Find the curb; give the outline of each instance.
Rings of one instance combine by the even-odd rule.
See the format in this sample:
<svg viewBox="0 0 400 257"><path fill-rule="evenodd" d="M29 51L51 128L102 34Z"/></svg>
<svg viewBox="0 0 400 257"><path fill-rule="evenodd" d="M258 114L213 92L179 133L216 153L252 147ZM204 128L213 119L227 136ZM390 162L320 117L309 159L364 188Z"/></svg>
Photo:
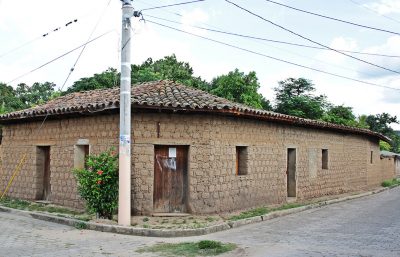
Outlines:
<svg viewBox="0 0 400 257"><path fill-rule="evenodd" d="M104 232L121 234L138 236L159 237L184 237L204 235L239 227L250 224L256 223L305 211L306 210L313 209L341 202L355 199L379 193L393 188L397 186L391 186L360 194L324 201L295 208L273 212L263 215L235 221L229 221L222 224L196 229L172 230L128 227L124 226L104 224L83 221L70 218L56 216L54 215L16 209L0 206L0 212L5 212L16 215L28 217L69 226Z"/></svg>

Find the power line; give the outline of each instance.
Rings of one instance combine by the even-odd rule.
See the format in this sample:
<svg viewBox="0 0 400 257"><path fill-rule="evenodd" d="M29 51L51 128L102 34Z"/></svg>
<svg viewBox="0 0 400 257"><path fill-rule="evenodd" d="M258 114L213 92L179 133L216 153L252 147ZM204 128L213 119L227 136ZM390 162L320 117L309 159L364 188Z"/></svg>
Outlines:
<svg viewBox="0 0 400 257"><path fill-rule="evenodd" d="M15 78L8 82L6 83L9 84L23 77L40 69L57 60L77 50L94 41L112 32L114 30L111 30L107 32L100 35L85 43L63 54L45 63L34 69L19 76Z"/></svg>
<svg viewBox="0 0 400 257"><path fill-rule="evenodd" d="M44 38L53 33L56 32L60 31L63 27L67 27L73 24L74 23L78 22L78 19L75 19L68 21L65 25L57 27L39 36L24 43L12 49L11 49L4 53L0 55L0 59L1 58L7 55L32 43L38 40L39 39Z"/></svg>
<svg viewBox="0 0 400 257"><path fill-rule="evenodd" d="M73 71L74 71L77 64L81 56L86 48L87 44L85 44L81 50L81 51L78 56L75 62L71 68L69 73L68 74L68 75L60 89L60 93L61 92L67 82ZM111 0L109 0L102 13L96 23L92 31L87 40L88 43L91 38L92 38L92 36L100 22L106 11L111 2Z"/></svg>
<svg viewBox="0 0 400 257"><path fill-rule="evenodd" d="M394 18L380 13L373 9L368 7L368 6L363 5L353 0L349 0L350 2L363 8L369 10L369 11L374 13L378 15L393 21L397 23L400 23L400 21Z"/></svg>
<svg viewBox="0 0 400 257"><path fill-rule="evenodd" d="M167 13L174 14L174 15L182 17L183 15L176 12L172 12L167 10L161 9L161 11L163 11ZM136 0L136 1L146 5L149 6L154 7L158 7L152 4L150 4L144 1L138 0ZM147 10L149 9L148 7Z"/></svg>
<svg viewBox="0 0 400 257"><path fill-rule="evenodd" d="M318 72L337 77L357 82L373 86L390 89L395 90L399 90L400 92L400 88L396 88L377 84L345 76L325 71L311 67L295 63L261 53L241 47L224 42L206 37L182 30L166 25L155 22L150 20L145 20L148 22L167 28L187 34L200 38L213 42L233 48L250 53L260 56L278 61L307 69Z"/></svg>
<svg viewBox="0 0 400 257"><path fill-rule="evenodd" d="M315 61L339 68L343 70L348 70L357 72L361 74L366 74L364 75L370 76L370 74L358 71L354 69L331 63L315 58L303 55L297 52L291 51L287 49L283 49L272 45L266 44L263 42L255 41L263 45L277 49L280 51L294 55L299 56L305 59L309 60L311 59ZM170 20L149 15L145 16L152 17L158 19L164 20L170 22L177 24L181 24L179 22L173 21ZM231 35L240 35L242 34L238 34L221 31L221 33ZM253 37L245 37L244 38L255 39L259 39L261 38ZM202 27L192 26L194 25L188 25L191 27L196 28L200 28ZM216 30L209 30L213 32ZM328 50L324 48L320 49L326 50ZM271 41L274 42L274 40ZM286 43L288 42L283 42Z"/></svg>
<svg viewBox="0 0 400 257"><path fill-rule="evenodd" d="M378 28L364 25L352 22L339 19L323 15L315 13L301 9L290 6L280 3L270 0L265 0L265 1L278 5L291 9L301 12L324 18L340 22L356 26L373 30L384 32L397 35L400 35L400 33L383 29Z"/></svg>
<svg viewBox="0 0 400 257"><path fill-rule="evenodd" d="M157 6L149 8L143 9L140 11L146 11L150 10L159 9L163 8L176 6L180 5L184 5L198 2L202 2L206 0L193 0L195 1L184 2L173 4L161 6Z"/></svg>
<svg viewBox="0 0 400 257"><path fill-rule="evenodd" d="M289 45L308 48L323 50L331 50L326 48L322 47L307 45L294 43L283 41L269 39L265 38L242 34L229 32L215 29L204 28L204 27L192 25L188 25L188 26L199 29L218 33L229 35L252 39L263 41L276 43ZM381 54L371 53L356 51L352 51L346 50L336 49L337 51L353 53L365 55L396 58L400 58L400 56L398 55L393 55ZM146 16L149 17L169 22L177 24L182 24L179 22L175 21L150 15L147 14Z"/></svg>
<svg viewBox="0 0 400 257"><path fill-rule="evenodd" d="M293 31L273 22L255 13L228 0L224 0L227 2L246 12L263 20L286 31L299 37L325 48L336 52L356 60L385 70L388 71L398 74L400 74L400 72L381 66L364 60L354 56L345 53L332 48L323 44L317 42L300 34Z"/></svg>

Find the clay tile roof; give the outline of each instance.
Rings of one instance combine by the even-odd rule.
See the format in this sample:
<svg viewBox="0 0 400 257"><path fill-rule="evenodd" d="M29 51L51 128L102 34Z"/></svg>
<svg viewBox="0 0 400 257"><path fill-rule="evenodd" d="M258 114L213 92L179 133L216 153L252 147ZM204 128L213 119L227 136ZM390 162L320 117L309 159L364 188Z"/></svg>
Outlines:
<svg viewBox="0 0 400 257"><path fill-rule="evenodd" d="M377 137L385 141L390 141L390 139L378 133L369 130L350 127L286 115L268 111L252 108L242 104L232 102L226 99L212 95L206 92L192 88L171 81L163 80L161 81L149 82L133 85L131 98L133 108L144 109L151 109L183 111L192 112L211 112L217 114L246 117L261 120L266 120L306 127L310 127L362 134ZM30 120L36 118L48 116L100 112L119 108L119 88L112 88L73 93L54 99L44 104L27 109L6 114L0 115L0 124L8 123L16 121Z"/></svg>

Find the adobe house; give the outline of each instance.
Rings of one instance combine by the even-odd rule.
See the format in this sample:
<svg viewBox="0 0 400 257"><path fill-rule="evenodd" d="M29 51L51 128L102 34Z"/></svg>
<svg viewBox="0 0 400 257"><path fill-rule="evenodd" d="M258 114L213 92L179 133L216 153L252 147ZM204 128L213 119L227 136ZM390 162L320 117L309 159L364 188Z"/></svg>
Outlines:
<svg viewBox="0 0 400 257"><path fill-rule="evenodd" d="M155 212L187 212L200 214L231 211L263 205L284 203L290 200L300 200L377 187L383 180L395 177L394 169L380 162L379 140L390 140L380 134L367 130L342 126L255 109L191 88L169 81L157 81L135 85L132 90L132 207L135 214L149 214ZM82 208L82 202L77 193L75 180L71 171L75 167L83 167L86 154L101 152L113 146L118 148L119 124L119 88L75 93L60 97L40 106L0 116L0 123L3 127L3 138L0 151L3 161L0 176L0 190L5 188L15 168L26 152L26 160L8 192L8 196L32 200L48 200L54 203L75 208Z"/></svg>
<svg viewBox="0 0 400 257"><path fill-rule="evenodd" d="M390 167L392 166L391 161L395 163L393 164L395 168L396 177L400 179L400 154L395 153L383 150L383 151L379 152L381 153L381 160L384 159L388 159L384 162L387 162Z"/></svg>

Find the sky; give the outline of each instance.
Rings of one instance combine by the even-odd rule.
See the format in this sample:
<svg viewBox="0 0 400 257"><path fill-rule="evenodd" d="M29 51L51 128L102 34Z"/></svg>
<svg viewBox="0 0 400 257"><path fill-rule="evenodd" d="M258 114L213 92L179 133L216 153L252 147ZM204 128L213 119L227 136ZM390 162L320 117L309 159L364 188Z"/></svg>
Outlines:
<svg viewBox="0 0 400 257"><path fill-rule="evenodd" d="M357 115L387 112L400 118L400 79L400 75L353 59L333 51L305 48L220 34L193 28L197 26L299 44L318 46L242 10L223 0L206 0L206 1L165 8L143 11L143 19L133 18L132 63L139 64L150 57L156 60L175 53L179 61L189 62L196 75L208 80L237 68L246 73L255 70L260 82L260 92L269 100L274 101L274 89L278 82L290 77L302 77L310 80L315 84L316 94L324 94L333 104L351 106ZM82 1L76 0L47 0L27 1L0 0L0 82L8 83L14 87L20 83L52 82L64 90L82 77L88 77L112 67L119 69L120 63L121 1L115 0ZM230 0L258 15L318 43L337 49L400 56L400 35L367 29L322 18L299 12L262 0ZM339 0L333 1L311 0L274 0L280 3L313 12L363 25L400 33L400 0ZM384 57L347 53L358 58L400 73L400 57ZM151 7L184 2L185 0L134 0L133 5L136 11ZM259 55L212 42L151 23L156 22L205 37L217 40L262 54ZM265 57L265 55L342 76L382 86L374 86L321 73ZM38 67L106 32L110 32L87 45L82 53L79 49L35 71ZM67 80L68 74L76 61L75 69ZM393 128L400 130L400 125L392 125ZM178 23L172 23L158 18L171 20ZM395 90L383 87L390 87L399 89Z"/></svg>

